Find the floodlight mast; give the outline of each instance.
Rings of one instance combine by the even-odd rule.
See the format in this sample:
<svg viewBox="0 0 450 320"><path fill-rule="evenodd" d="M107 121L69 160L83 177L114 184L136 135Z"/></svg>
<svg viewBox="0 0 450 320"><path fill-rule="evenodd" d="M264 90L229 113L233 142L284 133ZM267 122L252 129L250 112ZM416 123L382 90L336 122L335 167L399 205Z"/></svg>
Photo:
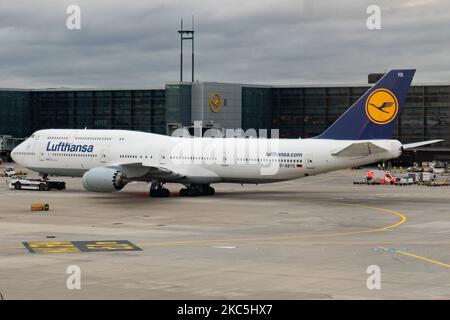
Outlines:
<svg viewBox="0 0 450 320"><path fill-rule="evenodd" d="M191 65L191 81L194 82L194 16L192 16L192 26L191 30L184 30L183 27L183 19L181 19L181 28L177 31L180 35L180 82L183 82L183 41L188 40L192 41L191 42L191 60L192 58Z"/></svg>

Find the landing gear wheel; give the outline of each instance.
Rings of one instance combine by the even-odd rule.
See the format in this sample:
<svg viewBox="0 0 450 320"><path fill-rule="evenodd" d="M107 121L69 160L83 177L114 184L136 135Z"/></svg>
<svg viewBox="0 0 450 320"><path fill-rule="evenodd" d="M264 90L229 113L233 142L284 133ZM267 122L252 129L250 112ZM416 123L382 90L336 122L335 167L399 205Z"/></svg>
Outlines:
<svg viewBox="0 0 450 320"><path fill-rule="evenodd" d="M180 189L179 196L182 197L192 197L201 195L200 191L198 189L190 187L186 188Z"/></svg>
<svg viewBox="0 0 450 320"><path fill-rule="evenodd" d="M215 194L215 190L214 188L210 186L206 186L204 189L204 194L208 196L211 196Z"/></svg>
<svg viewBox="0 0 450 320"><path fill-rule="evenodd" d="M215 189L211 187L208 185L191 185L186 188L181 189L179 193L179 196L183 197L190 196L188 197L201 196L211 196L215 194Z"/></svg>
<svg viewBox="0 0 450 320"><path fill-rule="evenodd" d="M164 183L164 182L159 181L155 180L151 183L150 191L149 193L150 197L169 197L170 195L170 191L167 189L163 187Z"/></svg>
<svg viewBox="0 0 450 320"><path fill-rule="evenodd" d="M159 188L159 189L150 190L150 194L149 192L150 197L169 197L170 195L170 191L167 189L163 188Z"/></svg>
<svg viewBox="0 0 450 320"><path fill-rule="evenodd" d="M201 195L200 191L198 189L194 188L188 188L188 196L193 197Z"/></svg>
<svg viewBox="0 0 450 320"><path fill-rule="evenodd" d="M39 191L45 191L46 189L46 188L45 184L39 184Z"/></svg>
<svg viewBox="0 0 450 320"><path fill-rule="evenodd" d="M14 185L15 190L21 190L21 183L20 182L16 182Z"/></svg>
<svg viewBox="0 0 450 320"><path fill-rule="evenodd" d="M188 194L188 189L186 188L182 188L184 189L180 189L179 194L180 197L186 197Z"/></svg>

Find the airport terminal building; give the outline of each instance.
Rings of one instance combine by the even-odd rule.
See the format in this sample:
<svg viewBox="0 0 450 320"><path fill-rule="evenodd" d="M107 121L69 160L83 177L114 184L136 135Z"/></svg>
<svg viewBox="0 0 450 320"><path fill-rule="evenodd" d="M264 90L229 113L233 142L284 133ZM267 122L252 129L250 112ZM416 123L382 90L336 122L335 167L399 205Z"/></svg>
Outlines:
<svg viewBox="0 0 450 320"><path fill-rule="evenodd" d="M280 137L285 138L311 137L320 134L330 125L369 88L369 85L351 86L271 86L208 82L183 82L167 84L161 89L11 89L0 89L0 135L11 135L17 137L26 137L38 129L51 128L84 128L136 130L169 135L175 128L191 126L196 121L202 121L203 125L211 125L222 128L263 129L279 129ZM450 85L414 85L410 89L405 107L401 115L394 137L405 143L444 138L445 142L418 150L410 156L418 160L450 160Z"/></svg>

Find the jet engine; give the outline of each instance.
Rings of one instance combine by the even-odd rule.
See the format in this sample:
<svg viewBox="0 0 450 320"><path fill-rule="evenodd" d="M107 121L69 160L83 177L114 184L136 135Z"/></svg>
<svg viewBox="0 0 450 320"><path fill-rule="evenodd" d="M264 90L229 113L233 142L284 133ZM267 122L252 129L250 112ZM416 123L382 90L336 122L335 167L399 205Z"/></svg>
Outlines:
<svg viewBox="0 0 450 320"><path fill-rule="evenodd" d="M118 170L113 168L103 167L97 167L91 169L84 173L82 180L83 185L86 190L94 192L112 192L121 190L128 182L124 174Z"/></svg>

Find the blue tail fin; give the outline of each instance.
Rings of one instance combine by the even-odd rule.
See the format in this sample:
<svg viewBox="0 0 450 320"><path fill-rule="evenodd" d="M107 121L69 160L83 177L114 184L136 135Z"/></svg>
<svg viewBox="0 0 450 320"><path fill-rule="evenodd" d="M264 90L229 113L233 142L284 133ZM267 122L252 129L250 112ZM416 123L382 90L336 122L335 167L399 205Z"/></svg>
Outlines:
<svg viewBox="0 0 450 320"><path fill-rule="evenodd" d="M320 139L353 140L376 139L392 139L393 132L399 116L404 105L409 88L416 70L392 70L386 74L369 90L323 133L315 138Z"/></svg>

